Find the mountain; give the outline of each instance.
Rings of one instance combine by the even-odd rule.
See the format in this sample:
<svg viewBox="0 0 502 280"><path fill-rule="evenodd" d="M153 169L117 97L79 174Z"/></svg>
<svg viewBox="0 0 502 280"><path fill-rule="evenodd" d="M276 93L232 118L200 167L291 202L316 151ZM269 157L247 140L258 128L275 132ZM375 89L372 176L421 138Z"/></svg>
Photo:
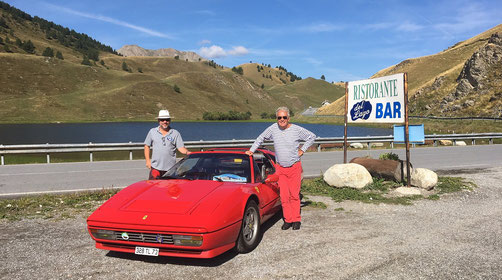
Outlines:
<svg viewBox="0 0 502 280"><path fill-rule="evenodd" d="M405 60L398 64L379 71L370 78L374 78L404 72L408 73L409 110L410 115L429 116L469 116L502 117L502 24L495 27L467 40L460 42L437 54ZM331 104L318 109L318 114L327 114L344 115L344 98L342 97Z"/></svg>
<svg viewBox="0 0 502 280"><path fill-rule="evenodd" d="M139 46L135 45L125 45L116 51L120 54L127 57L132 56L138 56L161 57L168 57L173 58L177 57L182 60L194 62L203 61L207 61L195 52L191 52L180 51L170 48L166 48L154 50L145 49Z"/></svg>
<svg viewBox="0 0 502 280"><path fill-rule="evenodd" d="M252 63L226 68L211 61L200 59L187 53L171 56L168 49L163 52L169 56L124 56L86 35L37 17L33 17L5 3L0 1L0 63L2 70L0 77L0 122L57 122L153 120L160 109L167 108L176 119L201 119L205 112L250 112L253 119L259 119L262 113L273 113L278 106L288 106L295 112L300 112L309 107L318 107L325 99L333 100L342 87L322 81L309 78L303 80L281 66L274 67ZM141 47L131 47L140 53Z"/></svg>

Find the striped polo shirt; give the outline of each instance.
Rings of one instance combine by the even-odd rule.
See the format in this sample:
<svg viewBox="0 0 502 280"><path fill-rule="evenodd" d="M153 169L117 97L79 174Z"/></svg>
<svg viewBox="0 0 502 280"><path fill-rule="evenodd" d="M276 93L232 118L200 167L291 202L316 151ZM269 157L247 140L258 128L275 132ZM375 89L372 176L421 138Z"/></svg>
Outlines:
<svg viewBox="0 0 502 280"><path fill-rule="evenodd" d="M298 155L298 152L300 141L305 141L301 149L304 152L315 142L316 135L310 131L297 125L293 124L288 128L284 129L280 129L279 124L275 123L270 126L262 133L257 138L250 149L250 151L255 152L262 143L266 140L273 140L276 158L279 165L283 167L289 167L301 160Z"/></svg>

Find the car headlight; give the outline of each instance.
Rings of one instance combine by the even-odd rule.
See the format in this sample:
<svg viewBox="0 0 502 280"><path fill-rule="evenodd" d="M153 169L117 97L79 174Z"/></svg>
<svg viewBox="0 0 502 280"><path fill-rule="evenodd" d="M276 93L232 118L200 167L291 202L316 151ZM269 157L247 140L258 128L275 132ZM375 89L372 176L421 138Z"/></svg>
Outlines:
<svg viewBox="0 0 502 280"><path fill-rule="evenodd" d="M173 237L174 245L185 246L190 246L197 247L202 245L203 238L202 236L182 235L173 235Z"/></svg>
<svg viewBox="0 0 502 280"><path fill-rule="evenodd" d="M97 238L95 239L101 239L114 240L116 239L115 234L115 232L111 230L95 229L91 228L90 231L93 237Z"/></svg>

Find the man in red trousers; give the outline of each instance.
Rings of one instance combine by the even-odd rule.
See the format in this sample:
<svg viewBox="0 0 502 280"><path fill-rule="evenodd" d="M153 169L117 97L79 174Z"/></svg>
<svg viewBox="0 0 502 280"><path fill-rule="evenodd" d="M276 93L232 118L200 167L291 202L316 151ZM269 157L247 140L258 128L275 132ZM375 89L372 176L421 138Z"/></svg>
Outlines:
<svg viewBox="0 0 502 280"><path fill-rule="evenodd" d="M276 111L277 122L267 128L264 132L260 134L246 154L252 155L265 140L272 140L274 143L274 148L277 162L276 169L276 173L279 177L278 183L280 190L280 194L284 220L281 230L286 230L291 227L295 230L299 230L301 225L300 204L300 199L299 195L301 186L302 168L300 159L303 154L315 141L316 135L308 130L297 125L290 123L289 109L286 107L279 107ZM306 141L301 148L300 147L300 141Z"/></svg>

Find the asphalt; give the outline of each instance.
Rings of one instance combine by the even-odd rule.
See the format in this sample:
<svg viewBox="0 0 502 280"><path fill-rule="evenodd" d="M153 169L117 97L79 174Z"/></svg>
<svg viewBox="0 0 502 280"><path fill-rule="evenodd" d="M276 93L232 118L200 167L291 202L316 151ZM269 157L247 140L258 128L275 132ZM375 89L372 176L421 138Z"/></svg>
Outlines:
<svg viewBox="0 0 502 280"><path fill-rule="evenodd" d="M124 187L138 181L146 179L148 171L145 166L144 160L138 160L126 161L88 162L44 164L7 165L0 167L0 198L11 197L33 194L54 193L60 193L90 189L95 189ZM451 169L462 169L485 168L497 166L502 166L500 158L502 154L502 145L478 145L474 146L459 146L415 148L411 148L411 162L414 167L428 168L432 170ZM309 152L301 158L305 177L315 177L320 176L330 167L334 164L343 163L343 151ZM405 149L390 149L352 150L348 152L348 161L354 157L369 156L377 159L380 154L391 152L398 154L400 159L406 159Z"/></svg>
<svg viewBox="0 0 502 280"><path fill-rule="evenodd" d="M502 279L502 194L502 167L490 168L442 170L443 175L464 177L476 183L478 187L472 190L442 196L440 200L421 200L411 206L366 204L357 202L336 202L324 197L310 197L311 200L322 201L328 205L327 209L302 207L302 229L297 231L279 229L282 223L279 216L266 224L263 238L257 248L250 253L239 255L230 252L210 260L201 260L160 257L147 257L116 253L96 249L86 230L85 219L89 213L80 214L74 219L50 220L33 219L14 222L0 221L0 279L231 279Z"/></svg>

